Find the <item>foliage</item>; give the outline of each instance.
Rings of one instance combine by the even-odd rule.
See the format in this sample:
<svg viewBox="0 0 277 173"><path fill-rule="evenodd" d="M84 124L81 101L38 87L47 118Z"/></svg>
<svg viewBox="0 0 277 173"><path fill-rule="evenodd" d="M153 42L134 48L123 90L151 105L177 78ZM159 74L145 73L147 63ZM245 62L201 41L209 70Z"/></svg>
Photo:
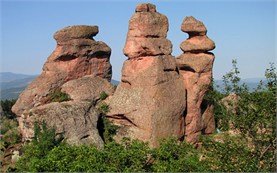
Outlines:
<svg viewBox="0 0 277 173"><path fill-rule="evenodd" d="M250 150L246 145L242 138L232 136L224 134L216 135L212 137L202 137L202 149L203 157L206 163L210 169L209 171L224 172L257 172L257 161Z"/></svg>
<svg viewBox="0 0 277 173"><path fill-rule="evenodd" d="M24 156L20 158L18 162L16 164L16 169L21 172L26 171L36 172L43 169L47 169L47 162L45 162L45 159L48 153L54 148L58 146L62 146L64 144L60 141L62 141L62 137L56 137L55 130L53 129L48 129L45 122L43 122L41 128L37 122L36 122L34 126L34 139L28 144L23 148Z"/></svg>
<svg viewBox="0 0 277 173"><path fill-rule="evenodd" d="M100 136L101 136L105 143L111 142L114 141L113 138L114 135L116 134L117 130L119 127L115 125L108 120L105 115L103 115L99 118L98 122L98 126L97 128L99 131Z"/></svg>
<svg viewBox="0 0 277 173"><path fill-rule="evenodd" d="M109 109L110 111L109 105L108 105L105 103L101 103L99 107L99 111L103 114L105 114L109 112Z"/></svg>
<svg viewBox="0 0 277 173"><path fill-rule="evenodd" d="M118 127L109 122L105 115L109 110L109 106L102 102L98 108L102 116L98 123L98 128L105 143L104 148L97 148L94 146L70 146L55 137L55 131L46 129L46 125L42 125L42 128L35 126L35 137L33 141L24 148L24 154L16 165L17 171L31 171L36 172L47 171L56 172L60 171L69 172L82 172L86 171L95 172L199 172L203 171L208 172L214 171L219 172L276 172L276 105L277 73L273 63L266 71L265 75L267 79L267 83L265 87L261 84L254 92L250 92L245 85L240 83L239 71L236 65L237 61L233 61L233 69L223 77L225 85L225 92L221 93L213 89L212 85L209 86L209 90L204 99L214 104L216 124L216 127L224 132L201 138L202 147L199 150L184 142L180 142L175 139L166 139L161 142L159 147L152 149L145 143L134 140L125 139L119 144L112 140L112 136L115 134ZM222 99L231 93L234 93L239 96L235 111L230 111L222 104Z"/></svg>
<svg viewBox="0 0 277 173"><path fill-rule="evenodd" d="M0 129L1 131L1 137L2 147L6 148L10 145L12 145L18 143L20 140L20 135L17 128L18 126L18 124L16 120L5 118L7 117L1 117L1 125Z"/></svg>
<svg viewBox="0 0 277 173"><path fill-rule="evenodd" d="M62 92L60 89L56 89L54 90L50 93L49 98L51 102L61 102L68 101L70 100L70 96L66 93Z"/></svg>
<svg viewBox="0 0 277 173"><path fill-rule="evenodd" d="M100 100L105 100L108 96L109 95L105 92L103 90L100 94Z"/></svg>
<svg viewBox="0 0 277 173"><path fill-rule="evenodd" d="M200 154L193 146L188 144L184 142L178 142L175 138L171 138L166 140L161 141L160 147L157 148L152 151L153 164L151 168L151 171L156 172L197 172L209 170L207 166L204 162L200 161Z"/></svg>
<svg viewBox="0 0 277 173"><path fill-rule="evenodd" d="M1 100L1 106L3 110L3 116L9 119L15 119L16 117L16 116L11 110L12 106L15 104L16 100Z"/></svg>

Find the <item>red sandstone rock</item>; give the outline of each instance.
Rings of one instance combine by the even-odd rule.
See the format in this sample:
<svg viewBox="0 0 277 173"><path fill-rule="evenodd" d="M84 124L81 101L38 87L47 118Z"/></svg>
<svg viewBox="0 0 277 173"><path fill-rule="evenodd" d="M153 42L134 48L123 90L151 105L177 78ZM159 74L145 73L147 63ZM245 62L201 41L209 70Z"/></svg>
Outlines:
<svg viewBox="0 0 277 173"><path fill-rule="evenodd" d="M195 144L198 142L198 138L202 130L205 133L212 133L214 129L214 123L212 110L211 106L204 110L204 114L202 115L201 105L203 107L203 100L204 96L207 91L212 79L212 68L214 60L214 54L206 52L213 49L214 49L215 45L213 41L209 39L206 35L207 31L203 23L199 21L192 17L186 17L183 22L181 27L182 31L187 32L190 37L181 44L181 48L184 52L184 54L180 55L176 60L182 76L187 93L187 108L185 118L185 140L190 143Z"/></svg>
<svg viewBox="0 0 277 173"><path fill-rule="evenodd" d="M137 5L136 10L134 11L139 12L156 12L156 6L152 4L148 3L143 3L145 4L141 4Z"/></svg>
<svg viewBox="0 0 277 173"><path fill-rule="evenodd" d="M193 71L191 72L202 73L207 72L212 70L214 60L214 56L211 52L210 54L204 53L185 53L183 54L182 54L178 57L176 59L178 66L181 69L179 70Z"/></svg>
<svg viewBox="0 0 277 173"><path fill-rule="evenodd" d="M88 39L92 39L93 36L97 35L99 31L98 30L98 26L91 26L83 25L79 25L77 26L72 26L66 27L58 31L54 34L54 38L57 42L58 44L64 42L74 39L79 39L83 38Z"/></svg>
<svg viewBox="0 0 277 173"><path fill-rule="evenodd" d="M145 56L149 56L166 55L170 55L172 51L172 45L170 41L164 38L149 38L135 37L131 37L127 39L124 49L124 54L130 58L135 58Z"/></svg>
<svg viewBox="0 0 277 173"><path fill-rule="evenodd" d="M128 58L124 63L121 81L112 97L107 102L110 107L110 111L107 117L120 127L115 137L118 142L124 137L129 137L132 139L138 139L147 142L152 146L157 146L160 139L174 136L181 138L184 133L184 122L183 115L186 105L186 93L184 84L177 68L175 59L170 55L172 50L170 41L166 39L168 27L168 21L165 16L153 11L148 10L149 4L140 4L137 8L137 13L134 14L129 23L129 29L124 51Z"/></svg>
<svg viewBox="0 0 277 173"><path fill-rule="evenodd" d="M206 52L214 49L215 47L215 43L210 39L206 36L195 36L188 39L181 43L180 47L183 51L184 52Z"/></svg>
<svg viewBox="0 0 277 173"><path fill-rule="evenodd" d="M62 105L47 106L51 101L51 93L62 88L63 84L69 81L81 78L84 76L90 75L90 77L98 77L102 79L92 81L98 84L92 85L90 81L83 79L78 81L79 85L76 85L75 92L70 92L69 88L64 88L65 91L71 93L72 98L71 99L83 100L87 101L90 99L89 103L91 104L94 98L90 97L94 94L89 90L84 93L83 85L99 87L95 89L96 93L105 90L105 87L108 87L112 71L109 59L112 50L103 42L93 40L92 37L98 33L98 27L94 26L71 26L56 32L54 36L57 41L57 47L49 57L43 67L42 74L35 79L20 95L16 103L12 108L12 111L17 114L20 128L23 138L27 140L33 135L31 126L32 124L32 118L28 118L31 110L40 109L42 106L48 109L56 108L59 109L64 109ZM81 107L72 105L76 110L71 116L82 116L77 114L81 112L76 109L83 109ZM43 119L49 120L43 115L37 119ZM108 80L105 82L101 82L101 80ZM57 113L57 119L59 115L64 116ZM85 129L89 128L89 124L85 128ZM75 138L72 134L70 138ZM81 104L77 103L75 104L79 105ZM41 114L35 114L38 116Z"/></svg>
<svg viewBox="0 0 277 173"><path fill-rule="evenodd" d="M206 101L205 99L202 103L201 108L203 113L202 116L202 133L205 134L210 134L214 133L215 129L215 125L214 112L214 106Z"/></svg>
<svg viewBox="0 0 277 173"><path fill-rule="evenodd" d="M136 12L132 17L129 22L129 26L128 37L161 37L166 38L168 29L168 21L167 17L157 12Z"/></svg>
<svg viewBox="0 0 277 173"><path fill-rule="evenodd" d="M200 21L191 16L187 17L185 17L182 23L181 28L182 31L188 33L190 35L206 35L207 31L207 30L204 24Z"/></svg>

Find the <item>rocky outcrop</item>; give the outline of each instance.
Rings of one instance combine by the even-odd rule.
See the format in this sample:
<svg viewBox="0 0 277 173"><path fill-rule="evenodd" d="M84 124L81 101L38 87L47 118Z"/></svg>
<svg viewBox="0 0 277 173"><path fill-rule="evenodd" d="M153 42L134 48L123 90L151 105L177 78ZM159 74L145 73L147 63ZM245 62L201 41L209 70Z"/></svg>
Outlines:
<svg viewBox="0 0 277 173"><path fill-rule="evenodd" d="M49 102L49 93L55 89L58 88L67 81L79 78L86 75L98 76L110 80L111 78L111 65L109 61L111 50L104 42L93 40L92 36L96 35L98 32L98 26L70 26L56 32L54 36L57 42L57 47L49 57L44 65L42 74L39 76L22 92L12 110L19 116L24 111Z"/></svg>
<svg viewBox="0 0 277 173"><path fill-rule="evenodd" d="M97 102L102 91L111 94L114 90L112 85L109 82L111 78L111 65L109 61L111 50L104 42L99 41L95 41L92 37L98 33L98 26L82 26L70 26L56 32L53 36L57 42L57 46L53 53L48 58L44 65L42 74L35 79L21 94L12 109L18 116L19 126L23 140L31 139L33 135L33 125L35 121L46 121L48 125L56 128L58 133L63 133L68 142L72 144L89 143L93 143L100 146L103 142L99 135L96 127L99 115L95 108ZM65 97L65 102L60 103L53 99L53 97Z"/></svg>
<svg viewBox="0 0 277 173"><path fill-rule="evenodd" d="M122 71L122 76L121 81L114 94L107 102L110 107L110 111L107 116L114 123L120 127L115 137L118 141L124 137L129 137L132 139L138 139L144 141L149 142L150 146L157 146L160 139L172 136L182 137L184 125L183 122L183 115L186 105L186 93L182 79L177 68L175 59L171 56L172 48L171 42L166 39L168 28L168 19L163 15L157 12L155 6L151 4L141 4L136 7L136 12L129 21L129 29L124 50L124 54L129 58L124 63Z"/></svg>
<svg viewBox="0 0 277 173"><path fill-rule="evenodd" d="M186 89L187 93L187 108L185 118L185 137L186 141L194 144L198 142L198 138L202 131L205 133L212 133L214 130L213 106L203 102L204 96L208 88L211 83L212 75L212 70L214 59L214 55L208 51L215 49L215 43L206 36L207 30L204 24L193 17L186 17L182 23L181 30L189 34L189 38L181 43L180 47L184 53L177 58L177 63L180 70L180 73L183 77L184 85Z"/></svg>

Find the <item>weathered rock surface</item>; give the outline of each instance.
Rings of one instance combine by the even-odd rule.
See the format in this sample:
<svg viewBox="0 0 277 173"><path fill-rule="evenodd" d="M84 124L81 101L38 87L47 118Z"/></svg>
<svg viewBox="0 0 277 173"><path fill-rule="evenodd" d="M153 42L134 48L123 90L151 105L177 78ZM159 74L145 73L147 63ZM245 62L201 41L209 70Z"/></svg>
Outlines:
<svg viewBox="0 0 277 173"><path fill-rule="evenodd" d="M134 37L130 37L129 39L128 37L127 43L124 48L124 53L129 59L134 58L136 58L144 56L149 56L166 55L170 55L172 51L172 45L170 41L164 38L152 38Z"/></svg>
<svg viewBox="0 0 277 173"><path fill-rule="evenodd" d="M181 48L183 52L204 52L212 50L215 48L215 43L210 39L206 36L196 36L188 39L181 43L180 48Z"/></svg>
<svg viewBox="0 0 277 173"><path fill-rule="evenodd" d="M93 40L92 36L95 36L98 32L98 26L86 26L85 25L68 27L56 32L54 36L57 42L57 46L53 53L48 58L44 65L42 74L35 79L21 94L11 110L18 115L19 127L24 141L32 138L33 134L33 125L34 121L46 121L49 126L53 126L57 129L58 133L63 133L69 143L74 144L87 143L101 146L103 142L98 133L96 126L98 120L99 114L94 107L102 91L104 91L110 95L113 91L113 87L109 82L111 78L111 65L109 61L111 50L104 42ZM67 93L71 100L61 103L52 103L51 96L57 90Z"/></svg>
<svg viewBox="0 0 277 173"><path fill-rule="evenodd" d="M215 125L214 110L214 105L213 105L207 101L205 100L204 99L201 106L202 112L202 133L205 134L210 134L214 133L215 129Z"/></svg>
<svg viewBox="0 0 277 173"><path fill-rule="evenodd" d="M114 88L111 84L111 83L104 79L99 77L88 76L84 76L84 77L74 80L69 81L63 85L61 87L61 91L67 93L70 97L72 99L76 101L80 100L87 101L92 101L92 100L96 101L100 99L100 96L102 92L104 92L109 95L112 95L114 91Z"/></svg>
<svg viewBox="0 0 277 173"><path fill-rule="evenodd" d="M97 146L103 146L103 141L100 136L97 129L97 123L99 116L99 114L92 104L90 102L82 101L68 101L66 102L55 102L40 106L32 109L20 120L25 123L20 123L21 125L28 122L30 125L30 127L25 127L20 126L20 128L27 132L24 136L30 140L33 136L33 131L31 127L33 127L34 122L41 122L45 121L47 125L56 129L56 133L61 134L65 137L67 143L76 145L81 144L94 144Z"/></svg>
<svg viewBox="0 0 277 173"><path fill-rule="evenodd" d="M214 59L214 54L207 52L215 48L215 43L206 36L207 30L204 24L192 17L186 17L182 23L181 30L189 34L189 38L183 42L180 47L185 52L176 59L177 63L180 70L180 73L183 77L184 84L187 92L187 108L185 118L185 137L186 141L190 143L197 144L199 136L202 132L208 134L214 131L213 109L212 105L203 108L203 99L206 92L208 88L211 83L212 75L212 70Z"/></svg>
<svg viewBox="0 0 277 173"><path fill-rule="evenodd" d="M183 115L186 105L186 92L174 58L170 55L171 51L171 43L165 38L168 27L167 17L158 13L153 9L154 5L142 4L137 6L136 12L130 20L129 27L128 37L125 44L124 53L129 57L124 63L121 81L114 94L107 102L110 107L110 111L107 117L120 127L115 137L117 141L124 137L129 137L132 139L138 139L147 142L152 146L157 146L160 139L171 136L182 137L184 128L183 119ZM159 40L152 44L148 44L150 40ZM140 42L133 43L138 37ZM159 47L164 42L168 42L163 46Z"/></svg>
<svg viewBox="0 0 277 173"><path fill-rule="evenodd" d="M59 31L55 35L56 39L60 38L56 35L61 35L62 40L67 40L67 42L63 42L62 44L58 44L56 48L52 54L48 58L44 65L42 74L35 79L21 94L15 105L12 107L13 112L20 116L24 110L27 110L39 105L43 105L49 101L49 93L59 87L66 82L70 80L79 78L83 76L89 75L98 76L110 80L111 78L111 65L109 59L111 53L111 49L103 42L98 41L94 41L89 35L94 32L96 27L98 32L98 27L80 26L73 26L71 27L67 27ZM88 33L88 28L92 28L91 33ZM82 38L78 39L77 36L83 35ZM66 39L64 35L68 35L69 38ZM63 34L59 34L60 31ZM87 38L83 38L86 36Z"/></svg>
<svg viewBox="0 0 277 173"><path fill-rule="evenodd" d="M72 26L66 27L58 31L54 34L54 39L59 43L65 42L74 39L82 39L80 38L88 39L92 39L92 37L97 35L99 31L98 30L98 26L91 26L83 25L80 25L76 26Z"/></svg>
<svg viewBox="0 0 277 173"><path fill-rule="evenodd" d="M192 16L187 16L189 17L185 17L182 23L181 28L182 31L188 33L190 35L206 35L207 31L207 30L204 24L200 21L196 19Z"/></svg>

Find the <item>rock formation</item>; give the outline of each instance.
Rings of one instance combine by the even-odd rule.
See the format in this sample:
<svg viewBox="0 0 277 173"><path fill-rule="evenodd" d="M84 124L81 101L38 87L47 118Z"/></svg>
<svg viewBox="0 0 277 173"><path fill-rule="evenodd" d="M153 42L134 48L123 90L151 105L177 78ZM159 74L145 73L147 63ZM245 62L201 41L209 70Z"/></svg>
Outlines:
<svg viewBox="0 0 277 173"><path fill-rule="evenodd" d="M187 142L193 143L197 143L200 134L202 129L204 133L212 133L215 127L214 126L213 109L212 105L208 105L207 103L203 103L203 99L206 92L208 88L211 83L212 75L212 69L215 56L209 52L215 48L215 43L206 36L207 30L204 24L193 17L186 17L183 22L181 28L182 31L188 33L189 37L188 39L181 43L180 47L184 53L177 58L177 63L180 70L180 73L183 77L184 84L187 92L187 108L185 118L185 138ZM201 107L207 109L205 110L201 110ZM202 116L203 111L203 118Z"/></svg>
<svg viewBox="0 0 277 173"><path fill-rule="evenodd" d="M122 76L121 81L114 94L107 102L110 107L110 111L107 117L120 127L115 137L116 141L124 137L129 137L133 139L137 139L149 142L150 146L157 146L160 139L172 136L182 137L184 128L183 119L183 115L186 105L186 92L184 87L182 78L179 74L175 59L171 56L172 48L171 42L166 39L168 28L168 21L167 17L157 12L155 5L149 4L141 4L136 7L136 11L129 22L129 29L124 49L124 53L128 58L124 63L122 71Z"/></svg>
<svg viewBox="0 0 277 173"><path fill-rule="evenodd" d="M64 133L68 142L73 144L86 143L93 143L100 146L103 142L98 133L96 127L99 115L95 108L96 103L99 98L101 92L104 91L110 95L114 91L113 87L109 82L111 78L111 65L109 61L111 50L104 42L99 41L95 41L92 37L98 33L98 26L81 26L70 26L56 32L53 36L57 42L57 46L53 53L48 58L44 65L42 74L35 79L21 94L12 109L18 116L19 125L23 140L27 140L33 137L33 125L35 121L46 121L47 125L56 127L58 133ZM71 99L61 103L57 102L53 102L53 97L66 97L65 94Z"/></svg>

